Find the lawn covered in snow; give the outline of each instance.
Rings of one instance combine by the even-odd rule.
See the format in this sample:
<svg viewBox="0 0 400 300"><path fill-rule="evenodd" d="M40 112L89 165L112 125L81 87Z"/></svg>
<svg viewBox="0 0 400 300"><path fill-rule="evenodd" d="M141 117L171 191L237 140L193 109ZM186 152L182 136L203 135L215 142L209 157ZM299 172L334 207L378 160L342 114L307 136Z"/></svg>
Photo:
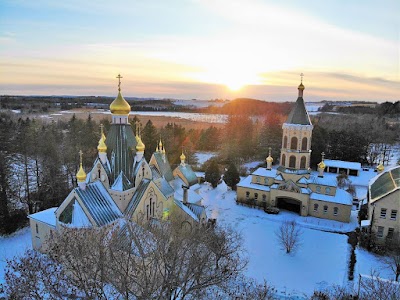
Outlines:
<svg viewBox="0 0 400 300"><path fill-rule="evenodd" d="M217 219L217 224L226 224L231 226L242 233L244 238L244 246L249 260L247 275L261 281L265 279L277 288L279 294L299 298L312 294L315 289L321 290L331 285L356 285L356 281L348 283L348 263L350 256L350 247L347 241L347 235L325 231L337 231L341 224L343 228L353 230L356 225L355 213L352 217L352 222L348 224L310 217L304 218L294 213L282 211L277 215L270 215L259 209L236 205L236 192L227 190L226 185L223 183L215 189L203 184L201 192L204 199L202 204L206 205L209 217ZM301 245L294 254L286 254L278 242L275 233L282 221L294 219L300 224L302 230ZM383 270L382 266L376 256L365 251L356 249L357 261L354 273L370 274L371 268L379 271L382 276L388 278L389 274L387 270Z"/></svg>

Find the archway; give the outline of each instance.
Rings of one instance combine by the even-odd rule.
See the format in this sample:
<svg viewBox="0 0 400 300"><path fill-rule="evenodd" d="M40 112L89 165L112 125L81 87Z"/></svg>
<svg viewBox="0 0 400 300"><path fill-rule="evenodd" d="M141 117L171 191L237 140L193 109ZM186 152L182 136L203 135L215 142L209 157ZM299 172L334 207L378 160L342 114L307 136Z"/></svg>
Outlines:
<svg viewBox="0 0 400 300"><path fill-rule="evenodd" d="M292 137L291 140L291 145L290 149L293 150L297 150L298 146L297 143L298 145L298 141L297 137Z"/></svg>
<svg viewBox="0 0 400 300"><path fill-rule="evenodd" d="M299 214L301 214L301 208L302 206L301 201L300 201L296 199L284 197L280 197L276 199L277 203L277 206L278 208L286 210L295 212Z"/></svg>

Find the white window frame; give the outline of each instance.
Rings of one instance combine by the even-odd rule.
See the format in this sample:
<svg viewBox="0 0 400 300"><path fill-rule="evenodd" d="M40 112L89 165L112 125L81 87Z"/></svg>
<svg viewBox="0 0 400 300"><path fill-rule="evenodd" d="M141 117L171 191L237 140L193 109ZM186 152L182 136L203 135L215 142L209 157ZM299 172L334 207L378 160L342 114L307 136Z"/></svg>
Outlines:
<svg viewBox="0 0 400 300"><path fill-rule="evenodd" d="M327 214L328 212L328 206L326 205L324 205L323 210L324 214Z"/></svg>
<svg viewBox="0 0 400 300"><path fill-rule="evenodd" d="M337 216L338 214L339 208L338 207L334 207L333 211L333 215Z"/></svg>

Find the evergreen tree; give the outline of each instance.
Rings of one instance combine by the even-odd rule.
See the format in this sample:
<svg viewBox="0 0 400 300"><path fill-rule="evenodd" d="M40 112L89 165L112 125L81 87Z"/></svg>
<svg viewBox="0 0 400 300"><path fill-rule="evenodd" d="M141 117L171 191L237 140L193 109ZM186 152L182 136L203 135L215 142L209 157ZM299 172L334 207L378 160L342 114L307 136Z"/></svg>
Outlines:
<svg viewBox="0 0 400 300"><path fill-rule="evenodd" d="M229 186L234 190L236 190L236 186L239 182L240 180L239 173L235 165L231 162L228 167L227 171L225 172L224 179L225 183Z"/></svg>
<svg viewBox="0 0 400 300"><path fill-rule="evenodd" d="M217 187L219 181L221 176L217 162L215 159L212 159L208 165L205 172L205 181L209 182L214 188Z"/></svg>
<svg viewBox="0 0 400 300"><path fill-rule="evenodd" d="M149 161L158 144L159 136L159 134L156 128L153 124L151 120L148 120L148 121L143 129L141 134L143 143L145 144L146 150L145 148L145 153L144 155L147 161Z"/></svg>

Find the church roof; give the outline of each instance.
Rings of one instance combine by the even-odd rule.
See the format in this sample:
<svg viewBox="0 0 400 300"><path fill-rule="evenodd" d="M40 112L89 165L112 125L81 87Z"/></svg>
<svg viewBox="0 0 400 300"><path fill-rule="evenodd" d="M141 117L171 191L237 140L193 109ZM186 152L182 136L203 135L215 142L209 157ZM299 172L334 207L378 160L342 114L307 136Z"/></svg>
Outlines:
<svg viewBox="0 0 400 300"><path fill-rule="evenodd" d="M313 184L320 185L328 186L337 187L337 180L326 176L322 177L311 175L309 179L307 180L309 184Z"/></svg>
<svg viewBox="0 0 400 300"><path fill-rule="evenodd" d="M150 169L152 173L153 180L161 178L162 176L158 170L155 166L151 165L150 168Z"/></svg>
<svg viewBox="0 0 400 300"><path fill-rule="evenodd" d="M353 199L351 195L347 192L346 191L341 189L337 189L335 194L334 196L323 194L313 192L310 196L310 199L320 201L330 202L333 203L347 205L352 205L353 201Z"/></svg>
<svg viewBox="0 0 400 300"><path fill-rule="evenodd" d="M54 207L29 215L28 218L33 219L35 220L51 226L54 227L56 227L56 217L55 213L57 209L57 207Z"/></svg>
<svg viewBox="0 0 400 300"><path fill-rule="evenodd" d="M197 217L200 221L202 215L205 211L205 207L203 205L199 205L194 203L187 203L186 205Z"/></svg>
<svg viewBox="0 0 400 300"><path fill-rule="evenodd" d="M112 198L106 189L100 181L96 181L86 185L86 188L84 190L80 188L75 188L76 193L80 198L82 202L87 209L89 213L96 223L97 226L105 225L114 221L122 216L122 214Z"/></svg>
<svg viewBox="0 0 400 300"><path fill-rule="evenodd" d="M122 170L128 178L132 177L133 152L136 146L136 140L132 128L130 124L112 124L106 140L107 150L108 156L111 166L111 181L113 182L119 175Z"/></svg>
<svg viewBox="0 0 400 300"><path fill-rule="evenodd" d="M304 101L302 97L298 97L297 101L296 102L285 123L292 124L307 125L311 125L311 122L307 111L305 107Z"/></svg>
<svg viewBox="0 0 400 300"><path fill-rule="evenodd" d="M177 167L185 178L189 184L189 186L191 186L197 183L198 183L197 177L190 165L185 164L184 166L180 165Z"/></svg>
<svg viewBox="0 0 400 300"><path fill-rule="evenodd" d="M150 180L146 179L143 179L139 185L136 191L128 205L125 212L125 215L128 215L130 218L134 212L135 211L143 196L143 195L150 183Z"/></svg>
<svg viewBox="0 0 400 300"><path fill-rule="evenodd" d="M174 203L180 208L193 219L198 222L199 222L200 219L199 218L187 205L183 204L183 202L177 199L174 199Z"/></svg>
<svg viewBox="0 0 400 300"><path fill-rule="evenodd" d="M172 181L174 179L170 165L168 159L165 154L163 154L159 152L158 152L153 153L153 154L157 162L158 167L160 168L160 172L168 182ZM165 155L165 163L163 157Z"/></svg>
<svg viewBox="0 0 400 300"><path fill-rule="evenodd" d="M158 183L158 184L156 183L157 186L165 197L167 198L172 195L174 194L174 190L168 182L163 178L161 178Z"/></svg>
<svg viewBox="0 0 400 300"><path fill-rule="evenodd" d="M121 171L119 175L116 179L111 187L111 189L118 191L122 191L120 192L130 189L132 186L132 184L124 174L122 171Z"/></svg>
<svg viewBox="0 0 400 300"><path fill-rule="evenodd" d="M270 186L267 186L259 184L252 183L252 176L250 175L240 181L237 185L237 187L249 188L264 191L270 191Z"/></svg>
<svg viewBox="0 0 400 300"><path fill-rule="evenodd" d="M274 177L278 174L277 173L276 169L273 169L269 170L265 168L261 167L255 171L251 174L255 175L267 177L276 178Z"/></svg>

